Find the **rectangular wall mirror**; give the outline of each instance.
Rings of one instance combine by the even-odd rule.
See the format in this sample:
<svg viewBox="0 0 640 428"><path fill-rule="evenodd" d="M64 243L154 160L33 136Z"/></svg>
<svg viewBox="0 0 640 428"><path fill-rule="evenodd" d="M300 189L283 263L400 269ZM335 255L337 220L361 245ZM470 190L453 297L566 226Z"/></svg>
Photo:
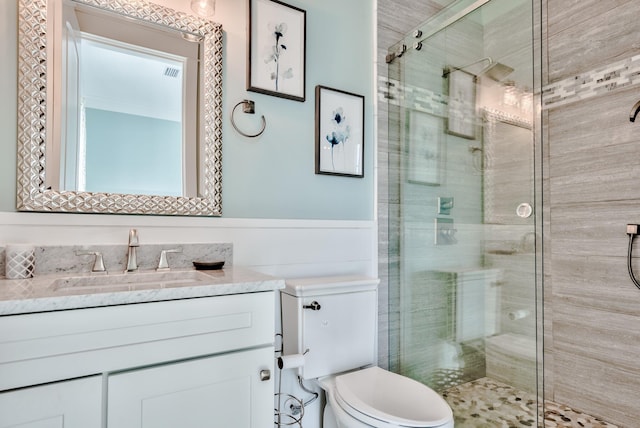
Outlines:
<svg viewBox="0 0 640 428"><path fill-rule="evenodd" d="M221 25L145 1L109 0L37 0L19 3L19 66L18 209L26 211L53 211L99 213L174 215L221 215L222 135L222 31Z"/></svg>

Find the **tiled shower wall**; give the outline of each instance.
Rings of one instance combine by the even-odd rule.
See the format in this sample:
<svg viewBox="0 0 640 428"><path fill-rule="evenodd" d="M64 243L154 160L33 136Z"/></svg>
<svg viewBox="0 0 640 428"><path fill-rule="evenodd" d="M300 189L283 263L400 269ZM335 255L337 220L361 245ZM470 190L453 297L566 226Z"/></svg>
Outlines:
<svg viewBox="0 0 640 428"><path fill-rule="evenodd" d="M547 137L545 168L548 210L550 215L545 265L545 358L547 398L579 409L624 427L637 427L640 417L640 291L631 283L626 268L627 238L625 227L627 223L640 223L640 124L629 122L630 109L640 98L640 62L637 58L640 53L640 4L635 0L602 1L598 0L547 0L548 83L543 98ZM640 273L640 264L634 263L636 270Z"/></svg>
<svg viewBox="0 0 640 428"><path fill-rule="evenodd" d="M381 95L378 100L378 203L379 245L378 249L380 286L379 301L379 366L395 368L397 364L399 342L399 305L393 300L399 298L399 288L388 284L398 284L398 243L399 195L398 170L389 174L389 168L399 168L398 145L398 136L388 134L395 131L388 126L389 111L386 99ZM378 60L377 69L379 85L389 77L385 58L388 48L395 44L414 28L437 13L443 7L438 2L429 0L377 0L377 56ZM390 312L389 307L396 310ZM392 225L388 224L391 217Z"/></svg>
<svg viewBox="0 0 640 428"><path fill-rule="evenodd" d="M544 129L545 251L545 397L587 412L623 427L635 427L640 419L640 409L637 405L640 393L640 293L629 280L626 270L627 237L624 226L628 223L640 223L640 124L628 121L631 108L640 97L638 56L640 52L640 6L636 0L543 0L543 33L545 37L544 74L545 93L543 112ZM399 315L388 310L397 292L390 284L397 283L397 225L387 219L399 217L398 182L389 182L389 168L394 168L395 135L389 135L387 102L381 96L378 109L379 227L379 271L382 281L380 297L380 365L394 367L397 345L389 341L389 331L397 332ZM384 61L387 49L420 23L436 13L442 7L440 3L414 0L378 0L378 82L387 80L387 67ZM640 263L635 263L636 270L640 273Z"/></svg>

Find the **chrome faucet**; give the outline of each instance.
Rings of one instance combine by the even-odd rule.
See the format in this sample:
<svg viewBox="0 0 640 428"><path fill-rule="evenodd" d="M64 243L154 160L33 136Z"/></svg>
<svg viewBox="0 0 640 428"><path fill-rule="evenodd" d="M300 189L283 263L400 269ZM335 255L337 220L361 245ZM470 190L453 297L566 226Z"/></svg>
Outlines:
<svg viewBox="0 0 640 428"><path fill-rule="evenodd" d="M137 247L139 247L139 241L136 228L129 231L129 237L127 259L127 266L125 272L132 272L137 271L138 267L137 260Z"/></svg>

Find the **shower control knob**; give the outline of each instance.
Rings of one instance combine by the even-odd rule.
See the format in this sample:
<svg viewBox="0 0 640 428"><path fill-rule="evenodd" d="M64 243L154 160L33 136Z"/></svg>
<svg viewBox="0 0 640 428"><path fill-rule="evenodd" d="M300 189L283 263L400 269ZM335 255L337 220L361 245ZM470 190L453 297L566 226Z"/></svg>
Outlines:
<svg viewBox="0 0 640 428"><path fill-rule="evenodd" d="M533 210L532 206L528 203L521 203L516 209L516 215L519 217L523 218L527 218L531 216L533 212Z"/></svg>
<svg viewBox="0 0 640 428"><path fill-rule="evenodd" d="M321 309L321 305L316 301L312 301L309 305L304 305L303 308L306 309L310 309L316 311L320 310Z"/></svg>

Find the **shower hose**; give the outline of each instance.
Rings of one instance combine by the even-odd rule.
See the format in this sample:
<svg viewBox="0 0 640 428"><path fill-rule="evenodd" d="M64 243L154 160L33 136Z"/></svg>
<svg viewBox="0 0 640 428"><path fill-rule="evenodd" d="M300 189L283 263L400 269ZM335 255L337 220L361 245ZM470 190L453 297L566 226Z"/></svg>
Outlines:
<svg viewBox="0 0 640 428"><path fill-rule="evenodd" d="M636 235L635 233L629 233L629 240L627 260L627 265L629 274L631 279L637 288L640 289L640 283L635 277L633 270L632 264L632 260L633 242Z"/></svg>

